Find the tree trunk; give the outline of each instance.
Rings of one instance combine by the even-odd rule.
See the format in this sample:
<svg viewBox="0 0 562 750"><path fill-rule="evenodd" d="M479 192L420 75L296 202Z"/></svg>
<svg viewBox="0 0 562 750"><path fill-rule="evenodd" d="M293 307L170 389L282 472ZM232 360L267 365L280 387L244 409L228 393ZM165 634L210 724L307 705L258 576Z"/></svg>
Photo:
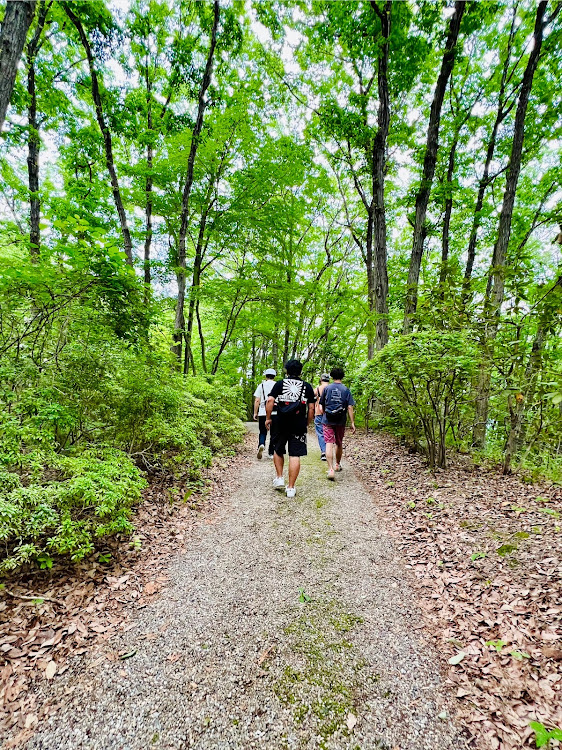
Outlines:
<svg viewBox="0 0 562 750"><path fill-rule="evenodd" d="M196 306L196 315L197 321L200 340L201 354L201 359L202 369L204 373L207 373L206 356L206 350L203 330L199 307L199 299L197 299Z"/></svg>
<svg viewBox="0 0 562 750"><path fill-rule="evenodd" d="M536 388L537 373L541 368L541 357L544 341L544 333L543 328L539 326L532 348L528 364L525 371L525 382L528 386L525 393L521 392L516 395L515 399L516 403L514 409L512 396L509 397L508 404L510 415L510 430L506 444L503 465L503 473L508 475L511 471L511 462L514 455L521 449L524 435L524 421L527 404L532 402Z"/></svg>
<svg viewBox="0 0 562 750"><path fill-rule="evenodd" d="M220 12L219 2L215 0L214 5L214 16L209 49L204 73L199 90L196 121L192 136L187 165L187 172L183 190L178 247L178 265L179 269L177 274L178 290L178 295L174 328L174 343L172 350L181 365L182 355L182 342L184 335L185 320L184 313L185 302L186 260L186 241L189 218L189 203L194 174L194 164L204 120L204 115L207 103L205 96L211 80Z"/></svg>
<svg viewBox="0 0 562 750"><path fill-rule="evenodd" d="M371 5L381 21L381 32L384 40L378 60L378 69L377 74L379 103L377 116L378 122L373 151L373 235L374 263L374 303L377 316L375 340L376 349L381 350L388 342L388 281L387 258L387 240L385 198L384 194L388 136L390 121L390 102L388 80L389 40L391 25L392 1L387 0L382 11L378 6L376 0L372 0ZM374 355L370 351L369 360Z"/></svg>
<svg viewBox="0 0 562 750"><path fill-rule="evenodd" d="M451 186L454 173L456 153L458 142L459 133L456 132L449 154L447 174L446 177L446 190L445 209L442 234L442 247L439 286L439 294L442 301L445 295L445 286L448 268L450 223L451 219L453 203L452 187Z"/></svg>
<svg viewBox="0 0 562 750"><path fill-rule="evenodd" d="M374 201L373 199L368 211L366 241L366 252L365 254L367 277L368 313L367 326L366 325L368 352L367 355L369 360L373 358L375 350L375 328L373 316L376 311L376 283L373 253L374 215Z"/></svg>
<svg viewBox="0 0 562 750"><path fill-rule="evenodd" d="M132 242L115 167L111 133L105 121L98 79L90 43L79 18L71 9L68 2L62 3L65 12L77 30L82 44L86 53L90 72L92 93L98 124L103 137L107 168L109 173L114 201L119 218L125 253L127 257L127 263L132 266L133 262Z"/></svg>
<svg viewBox="0 0 562 750"><path fill-rule="evenodd" d="M189 361L193 362L192 344L195 313L198 303L202 272L203 270L203 260L206 248L205 239L205 234L209 212L214 201L211 198L214 180L210 177L205 204L205 208L202 213L199 229L195 255L192 270L192 280L191 287L189 291L189 303L187 324L185 328L185 345L186 351L190 352L190 358L184 357L184 374L189 374Z"/></svg>
<svg viewBox="0 0 562 750"><path fill-rule="evenodd" d="M491 303L492 307L491 312L497 319L504 296L504 283L506 256L510 237L513 211L520 170L524 138L526 113L534 76L537 67L543 40L544 24L543 20L547 5L547 0L541 0L537 9L533 39L533 45L525 71L516 112L512 147L506 179L506 183L499 222L497 239L494 248L492 266L493 283Z"/></svg>
<svg viewBox="0 0 562 750"><path fill-rule="evenodd" d="M505 273L507 251L511 232L511 226L517 186L520 172L525 128L525 118L534 76L537 66L543 41L544 23L547 1L541 0L538 5L536 14L532 48L523 77L516 113L512 145L501 212L499 221L497 238L494 246L491 271L492 275L492 289L491 294L485 305L485 317L490 321L486 330L487 342L493 342L497 334L501 309L504 297ZM480 383L489 386L478 392L479 418L479 430L474 444L483 449L485 443L485 430L488 412L490 375L488 364L482 367L488 370L488 374L481 373Z"/></svg>
<svg viewBox="0 0 562 750"><path fill-rule="evenodd" d="M25 43L27 33L33 19L36 4L34 0L8 0L0 32L0 134L2 131L4 122L17 74L18 65Z"/></svg>
<svg viewBox="0 0 562 750"><path fill-rule="evenodd" d="M152 84L149 73L149 62L147 54L146 61L146 69L145 73L146 89L147 117L147 128L149 132L149 136L147 146L147 173L145 183L145 196L146 200L145 209L145 229L144 260L143 264L144 270L144 274L145 292L144 297L145 305L150 301L151 281L151 269L150 265L151 245L153 233L152 219L153 205L153 198L152 194L153 186L153 139L152 94Z"/></svg>
<svg viewBox="0 0 562 750"><path fill-rule="evenodd" d="M465 306L470 300L470 284L475 260L478 230L481 224L481 213L483 206L485 193L490 182L490 170L495 151L498 129L511 110L513 104L505 108L505 91L508 78L511 59L511 51L516 31L517 10L514 9L513 18L502 73L498 98L498 108L487 148L483 174L480 180L467 252L467 260L464 277L463 288L463 299Z"/></svg>
<svg viewBox="0 0 562 750"><path fill-rule="evenodd" d="M28 110L28 154L27 158L30 216L30 253L32 261L36 262L40 254L40 207L39 184L39 157L40 145L39 124L37 116L37 98L35 74L35 65L36 57L41 46L41 37L44 29L48 9L46 3L42 0L34 34L27 47L27 89L29 97Z"/></svg>
<svg viewBox="0 0 562 750"><path fill-rule="evenodd" d="M410 330L412 323L412 316L416 313L418 296L418 287L424 241L427 231L425 226L427 209L437 159L439 130L442 105L448 81L454 66L456 49L462 17L465 9L465 0L456 0L455 5L455 12L451 18L440 72L438 78L431 107L421 183L416 198L416 209L411 257L407 285L403 331L406 335Z"/></svg>

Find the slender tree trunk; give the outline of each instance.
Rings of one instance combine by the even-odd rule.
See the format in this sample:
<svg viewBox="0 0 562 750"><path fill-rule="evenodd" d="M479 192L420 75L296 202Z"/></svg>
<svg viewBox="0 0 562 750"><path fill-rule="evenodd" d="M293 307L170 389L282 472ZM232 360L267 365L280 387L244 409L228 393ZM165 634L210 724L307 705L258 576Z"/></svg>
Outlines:
<svg viewBox="0 0 562 750"><path fill-rule="evenodd" d="M381 32L384 41L379 55L377 75L379 104L377 116L378 124L373 151L373 195L374 201L373 224L374 266L374 301L377 317L375 339L375 346L378 351L388 344L388 286L386 214L384 190L387 154L387 142L390 123L390 102L388 82L389 40L391 24L392 1L387 0L382 11L376 1L372 0L371 4L381 23ZM369 360L374 355L370 351Z"/></svg>
<svg viewBox="0 0 562 750"><path fill-rule="evenodd" d="M510 415L510 430L506 444L503 465L503 474L511 473L511 464L513 457L522 447L524 436L524 424L527 407L533 400L536 387L537 375L541 368L541 356L544 343L544 329L539 326L531 351L528 364L525 371L525 382L527 386L525 393L521 392L516 395L514 408L513 403L513 397L510 395L508 404Z"/></svg>
<svg viewBox="0 0 562 750"><path fill-rule="evenodd" d="M30 216L30 252L31 258L34 262L40 257L40 207L39 184L39 159L40 143L39 124L37 116L37 102L35 60L41 45L41 37L44 29L48 9L46 3L42 0L34 34L27 47L27 89L29 97L28 110L28 154L27 158Z"/></svg>
<svg viewBox="0 0 562 750"><path fill-rule="evenodd" d="M147 173L145 183L145 229L144 260L143 264L144 270L145 293L144 295L145 305L150 301L151 280L151 269L150 265L151 247L153 232L152 220L153 204L153 135L154 131L153 126L152 99L152 83L150 79L148 54L146 60L146 72L145 76L146 86L147 120L147 128L149 132L146 155L147 161Z"/></svg>
<svg viewBox="0 0 562 750"><path fill-rule="evenodd" d="M511 51L517 28L516 25L517 13L514 9L512 24L502 72L498 97L498 108L487 148L483 173L479 183L477 197L467 251L467 260L465 270L463 286L463 300L465 305L470 301L470 284L475 260L478 230L481 224L481 213L483 206L485 193L491 181L490 176L490 171L494 155L499 127L511 110L513 105L505 107L505 92L511 60Z"/></svg>
<svg viewBox="0 0 562 750"><path fill-rule="evenodd" d="M455 11L451 18L440 72L437 81L430 113L422 177L421 183L416 198L416 209L411 257L407 284L403 332L407 333L411 330L412 318L417 309L418 287L424 241L427 231L425 226L427 210L437 159L439 131L442 105L448 81L454 66L456 49L462 17L465 9L465 0L456 0L455 5Z"/></svg>
<svg viewBox="0 0 562 750"><path fill-rule="evenodd" d="M178 291L174 329L174 344L171 349L176 355L180 364L182 359L182 342L184 335L185 319L184 315L186 279L186 242L189 219L189 201L193 183L195 158L199 145L207 102L205 96L211 81L220 13L220 8L218 0L214 1L214 15L209 48L204 72L199 91L196 121L193 131L187 165L187 172L183 190L178 247L178 271L177 275Z"/></svg>
<svg viewBox="0 0 562 750"><path fill-rule="evenodd" d="M36 4L34 0L9 0L6 5L5 12L0 31L0 132L2 132L3 126L16 78L18 65L25 43L27 33L33 19Z"/></svg>
<svg viewBox="0 0 562 750"><path fill-rule="evenodd" d="M457 131L453 140L449 154L447 174L446 177L446 190L445 209L442 234L442 247L440 271L439 284L439 296L443 300L445 296L445 285L447 277L449 253L449 244L450 224L453 204L452 181L455 167L456 151L458 144L459 133Z"/></svg>
<svg viewBox="0 0 562 750"><path fill-rule="evenodd" d="M105 121L98 78L94 63L94 59L89 41L79 18L72 10L68 2L62 3L65 12L77 30L82 44L86 53L90 72L92 93L98 124L103 138L107 169L110 176L113 198L119 218L125 253L127 257L127 263L133 266L132 240L123 203L115 166L111 133Z"/></svg>
<svg viewBox="0 0 562 750"><path fill-rule="evenodd" d="M525 130L525 118L534 76L537 67L543 40L544 18L547 4L546 0L541 0L537 8L533 38L533 45L524 74L516 112L512 145L496 242L494 246L491 271L492 277L492 289L490 297L486 302L484 313L489 322L485 331L488 347L496 338L504 295L506 259L511 230L511 226L517 186L520 172ZM475 445L481 448L485 445L489 398L490 375L489 364L484 364L480 377L478 397L478 419L473 437Z"/></svg>
<svg viewBox="0 0 562 750"><path fill-rule="evenodd" d="M199 299L197 299L196 306L196 315L200 340L201 356L202 371L207 374L206 355L206 349L202 324L199 307Z"/></svg>
<svg viewBox="0 0 562 750"><path fill-rule="evenodd" d="M367 228L365 250L366 267L367 275L368 313L367 326L366 326L368 350L368 359L372 359L375 351L375 343L376 331L373 317L376 312L376 282L373 252L374 218L374 200L369 207L367 222Z"/></svg>
<svg viewBox="0 0 562 750"><path fill-rule="evenodd" d="M521 162L524 140L526 114L534 76L538 64L543 38L544 25L543 20L547 5L547 0L541 0L538 5L533 38L534 42L525 71L516 112L512 147L499 222L497 239L494 247L492 275L493 279L492 298L492 314L497 317L504 297L505 270L507 250L511 232L511 226L517 187L521 166Z"/></svg>
<svg viewBox="0 0 562 750"><path fill-rule="evenodd" d="M185 328L185 343L186 351L191 352L191 358L184 357L184 374L189 374L189 361L193 362L192 343L195 313L198 302L205 249L205 234L209 212L213 203L211 199L211 195L213 187L213 179L210 179L206 199L206 206L202 213L199 229L195 255L192 270L192 280L191 287L189 291L189 300L187 324Z"/></svg>

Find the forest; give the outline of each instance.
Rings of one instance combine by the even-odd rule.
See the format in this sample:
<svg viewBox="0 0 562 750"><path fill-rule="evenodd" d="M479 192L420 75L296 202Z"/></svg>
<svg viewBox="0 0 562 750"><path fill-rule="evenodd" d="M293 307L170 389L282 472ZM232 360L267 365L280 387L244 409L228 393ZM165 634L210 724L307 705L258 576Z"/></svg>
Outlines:
<svg viewBox="0 0 562 750"><path fill-rule="evenodd" d="M42 0L6 3L0 34L0 532L4 548L1 569L5 573L31 562L47 568L58 554L78 561L93 551L98 538L131 530L131 512L151 472L176 471L195 483L214 453L228 451L240 438L262 370L298 356L312 382L331 365L344 365L367 425L389 430L424 454L431 467L445 467L448 451L460 451L531 478L562 479L562 193L561 189L562 117L562 5L558 2L407 2L344 0L333 2L134 0L127 2Z"/></svg>

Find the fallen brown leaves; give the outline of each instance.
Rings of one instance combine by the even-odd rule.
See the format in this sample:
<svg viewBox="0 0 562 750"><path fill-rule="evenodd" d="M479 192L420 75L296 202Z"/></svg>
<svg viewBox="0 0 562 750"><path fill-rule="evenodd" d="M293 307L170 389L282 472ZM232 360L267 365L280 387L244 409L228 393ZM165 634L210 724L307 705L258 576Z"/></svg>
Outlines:
<svg viewBox="0 0 562 750"><path fill-rule="evenodd" d="M420 456L408 454L393 437L378 435L358 435L347 443L346 455L372 493L385 523L404 556L420 595L419 604L427 627L443 657L443 670L456 698L459 717L469 729L474 748L512 750L534 746L534 734L529 725L530 720L562 728L562 489L524 484L516 477L505 477L491 469L475 468L465 457L454 458L450 468L431 476Z"/></svg>
<svg viewBox="0 0 562 750"><path fill-rule="evenodd" d="M112 539L103 553L110 553L109 565L90 560L78 565L55 565L51 571L26 571L5 582L5 588L0 591L0 707L0 743L5 750L20 746L30 737L41 720L56 711L57 703L39 700L39 687L68 670L71 657L82 655L86 658L98 653L116 632L129 630L137 610L146 606L167 582L167 570L170 560L187 547L193 527L198 523L208 521L232 489L234 468L242 459L235 456L221 459L206 473L207 489L202 493L192 495L184 502L171 502L172 498L183 497L185 490L174 486L171 479L152 480L135 515L135 532L132 544L126 539ZM100 658L118 658L110 652Z"/></svg>

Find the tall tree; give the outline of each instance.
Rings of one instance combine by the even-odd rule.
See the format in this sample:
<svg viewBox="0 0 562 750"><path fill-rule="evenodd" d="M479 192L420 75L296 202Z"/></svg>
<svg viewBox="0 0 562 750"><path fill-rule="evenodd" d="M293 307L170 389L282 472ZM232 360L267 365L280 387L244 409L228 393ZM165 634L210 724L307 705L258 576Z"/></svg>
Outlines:
<svg viewBox="0 0 562 750"><path fill-rule="evenodd" d="M2 131L5 118L16 78L18 65L25 43L28 30L32 22L35 10L35 0L7 0L5 12L0 31L0 132Z"/></svg>
<svg viewBox="0 0 562 750"><path fill-rule="evenodd" d="M103 139L106 164L110 179L115 206L118 214L126 257L129 265L133 265L133 251L131 235L124 206L120 187L115 166L115 160L113 150L113 143L111 131L106 122L96 67L91 45L81 20L71 7L71 3L64 1L63 6L66 13L76 29L86 54L91 80L91 87L97 120Z"/></svg>
<svg viewBox="0 0 562 750"><path fill-rule="evenodd" d="M183 188L178 245L178 269L177 273L178 293L174 329L174 343L172 350L181 364L182 358L182 343L185 336L185 317L184 313L185 305L186 275L186 240L188 231L189 213L189 202L193 181L195 159L199 145L204 119L205 110L207 106L206 92L211 82L220 14L219 0L215 0L213 7L213 19L205 68L200 84L196 119L191 138L191 142L187 164L187 170Z"/></svg>
<svg viewBox="0 0 562 750"><path fill-rule="evenodd" d="M420 186L416 196L416 206L412 247L407 284L403 329L403 333L409 333L412 322L412 316L416 313L418 294L418 287L424 243L426 236L426 213L436 166L439 143L439 131L442 106L449 79L454 66L461 21L465 10L465 0L456 0L451 18L439 75L437 80L430 112L423 168Z"/></svg>
<svg viewBox="0 0 562 750"><path fill-rule="evenodd" d="M26 50L28 106L28 155L27 159L30 213L30 251L32 258L36 259L40 252L40 207L39 184L39 160L40 142L39 123L37 115L36 66L36 57L40 49L48 11L50 6L45 1L41 0L35 30Z"/></svg>
<svg viewBox="0 0 562 750"><path fill-rule="evenodd" d="M547 0L541 0L537 7L532 46L524 73L516 111L512 145L496 240L494 247L491 266L492 286L491 295L487 295L484 313L487 319L486 346L489 347L497 335L500 311L504 298L506 259L510 236L514 206L521 165L525 132L525 121L530 94L542 47L545 26L555 18L561 7L560 3L549 19L545 19ZM490 381L491 375L488 362L482 366L479 377L475 426L473 437L474 444L482 448L485 444L489 402Z"/></svg>

